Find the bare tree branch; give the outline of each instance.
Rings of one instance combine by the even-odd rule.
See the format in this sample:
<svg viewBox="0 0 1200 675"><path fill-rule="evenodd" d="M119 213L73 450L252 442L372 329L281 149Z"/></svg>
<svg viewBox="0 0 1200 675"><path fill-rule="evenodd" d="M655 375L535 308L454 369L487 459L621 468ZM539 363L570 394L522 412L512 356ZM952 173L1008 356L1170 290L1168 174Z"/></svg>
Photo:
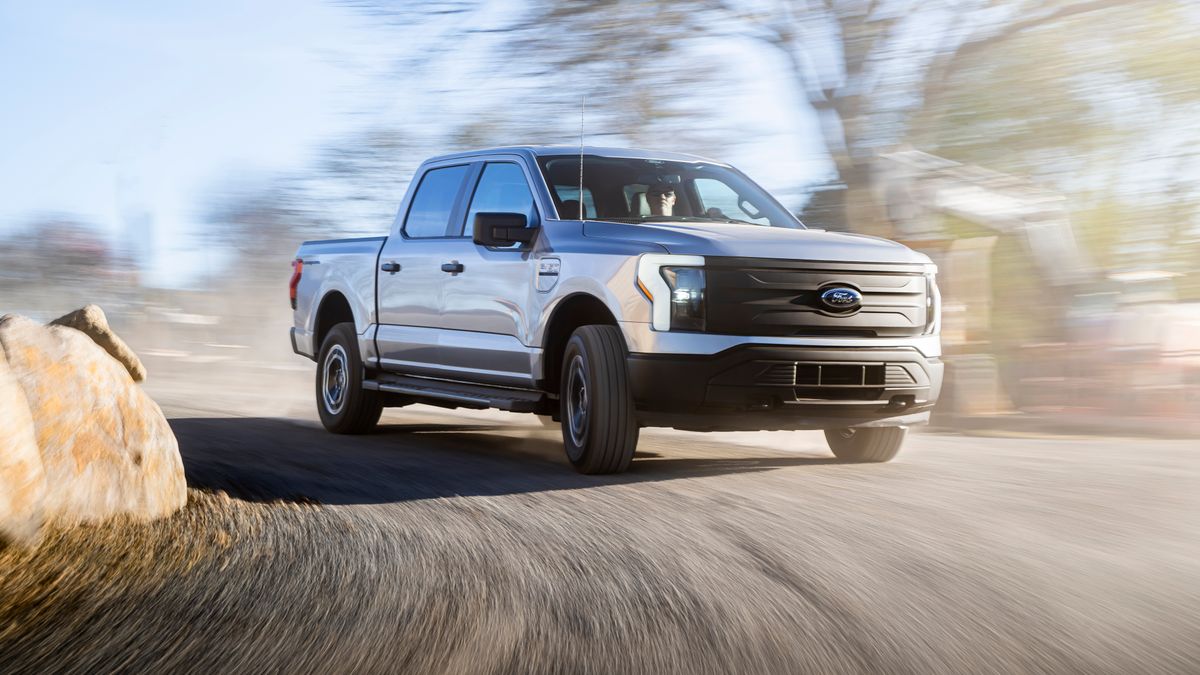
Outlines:
<svg viewBox="0 0 1200 675"><path fill-rule="evenodd" d="M993 47L997 44L1027 30L1044 26L1059 20L1095 11L1129 6L1140 3L1144 4L1146 0L1085 0L1085 1L1053 6L1022 19L994 27L994 31L988 35L969 38L956 50L947 56L941 68L930 73L932 79L943 80L950 75L965 56L984 51Z"/></svg>

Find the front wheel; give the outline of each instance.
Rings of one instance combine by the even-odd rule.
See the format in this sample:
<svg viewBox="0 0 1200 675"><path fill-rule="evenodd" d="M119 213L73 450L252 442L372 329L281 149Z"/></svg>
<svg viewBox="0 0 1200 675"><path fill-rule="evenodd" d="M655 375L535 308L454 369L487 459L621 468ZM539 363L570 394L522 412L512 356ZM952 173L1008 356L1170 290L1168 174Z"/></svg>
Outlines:
<svg viewBox="0 0 1200 675"><path fill-rule="evenodd" d="M360 434L373 430L381 415L383 406L378 392L364 389L362 385L364 370L358 349L357 336L352 323L345 322L334 325L323 341L319 354L316 378L316 401L321 422L328 431L338 434Z"/></svg>
<svg viewBox="0 0 1200 675"><path fill-rule="evenodd" d="M566 454L576 469L585 474L617 473L625 470L631 461L637 444L639 431L627 369L627 356L622 335L617 327L608 325L591 325L581 327L574 332L564 351L560 384L560 418Z"/></svg>
<svg viewBox="0 0 1200 675"><path fill-rule="evenodd" d="M868 428L849 428L825 430L826 439L834 455L841 460L854 463L868 463L887 462L894 458L901 448L906 435L907 427L870 427Z"/></svg>

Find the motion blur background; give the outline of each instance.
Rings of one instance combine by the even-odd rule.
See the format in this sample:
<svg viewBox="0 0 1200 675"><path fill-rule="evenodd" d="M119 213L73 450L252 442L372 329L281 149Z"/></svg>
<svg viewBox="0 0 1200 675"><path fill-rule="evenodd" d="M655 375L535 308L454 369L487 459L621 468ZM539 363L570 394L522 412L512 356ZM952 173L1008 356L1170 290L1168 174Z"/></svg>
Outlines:
<svg viewBox="0 0 1200 675"><path fill-rule="evenodd" d="M427 155L480 146L578 142L582 108L587 143L696 153L733 163L782 199L811 227L893 237L931 255L940 266L949 382L938 423L949 426L1005 424L1191 433L1200 410L1200 3L1164 1L1102 0L744 2L711 0L665 2L322 2L315 0L0 4L0 148L0 310L46 319L95 301L146 360L157 386L192 384L232 401L258 384L286 383L306 402L310 364L292 355L287 339L289 261L302 239L385 234L413 171Z"/></svg>

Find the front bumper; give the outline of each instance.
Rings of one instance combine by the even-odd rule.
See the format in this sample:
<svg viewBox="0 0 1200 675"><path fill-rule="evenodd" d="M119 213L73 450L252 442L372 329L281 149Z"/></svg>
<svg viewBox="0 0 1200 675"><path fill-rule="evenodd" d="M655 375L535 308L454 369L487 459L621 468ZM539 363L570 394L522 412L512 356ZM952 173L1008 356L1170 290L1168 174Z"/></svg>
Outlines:
<svg viewBox="0 0 1200 675"><path fill-rule="evenodd" d="M830 347L745 344L712 355L631 353L628 370L638 413L644 425L706 430L815 429L855 426L903 425L925 423L942 387L943 365L939 358L926 356L914 347Z"/></svg>
<svg viewBox="0 0 1200 675"><path fill-rule="evenodd" d="M910 348L929 358L941 357L940 338L937 334L907 337L856 337L822 336L792 337L746 336L680 331L654 331L650 323L629 321L619 324L630 352L637 354L715 355L746 345L817 348Z"/></svg>

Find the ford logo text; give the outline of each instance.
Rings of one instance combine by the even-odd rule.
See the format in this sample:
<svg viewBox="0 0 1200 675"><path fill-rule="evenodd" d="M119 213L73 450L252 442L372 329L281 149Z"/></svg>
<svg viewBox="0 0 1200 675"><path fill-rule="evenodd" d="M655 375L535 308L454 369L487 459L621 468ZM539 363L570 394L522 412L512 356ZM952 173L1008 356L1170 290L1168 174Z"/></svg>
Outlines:
<svg viewBox="0 0 1200 675"><path fill-rule="evenodd" d="M830 311L841 313L847 313L859 309L862 303L862 293L852 288L839 286L826 289L820 295L821 303Z"/></svg>

